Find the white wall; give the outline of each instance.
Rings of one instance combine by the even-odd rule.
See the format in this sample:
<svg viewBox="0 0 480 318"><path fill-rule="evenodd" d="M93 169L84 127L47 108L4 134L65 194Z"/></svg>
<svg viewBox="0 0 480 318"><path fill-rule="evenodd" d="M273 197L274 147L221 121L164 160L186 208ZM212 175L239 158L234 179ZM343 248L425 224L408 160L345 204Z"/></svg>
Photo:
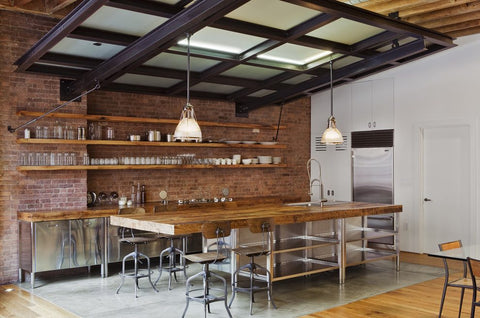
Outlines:
<svg viewBox="0 0 480 318"><path fill-rule="evenodd" d="M395 160L395 203L403 205L404 211L400 218L400 247L402 251L422 252L420 243L422 218L420 196L420 151L418 130L421 125L429 124L455 122L467 123L472 127L474 144L474 158L477 158L472 169L474 200L472 204L475 208L472 229L474 233L480 232L477 204L479 197L477 189L480 189L478 173L479 169L478 152L478 124L480 117L480 35L459 38L456 42L457 47L433 55L372 76L361 81L386 78L394 78L394 98ZM319 105L314 102L323 98L312 98L312 115L315 107L329 107L328 103ZM475 242L480 242L480 237L476 234ZM317 95L328 95L330 92L322 92ZM343 90L335 90L335 96ZM335 103L335 109L340 106Z"/></svg>

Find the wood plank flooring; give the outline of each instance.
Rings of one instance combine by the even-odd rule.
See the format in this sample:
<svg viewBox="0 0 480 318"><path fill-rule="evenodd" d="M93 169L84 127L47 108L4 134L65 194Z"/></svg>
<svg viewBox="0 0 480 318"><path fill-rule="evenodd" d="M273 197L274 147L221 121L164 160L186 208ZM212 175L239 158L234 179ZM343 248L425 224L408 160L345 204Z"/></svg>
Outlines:
<svg viewBox="0 0 480 318"><path fill-rule="evenodd" d="M429 318L438 317L439 307L444 278L438 278L433 280L424 282L368 298L361 300L342 306L336 307L323 311L300 317L302 318L336 318L385 317L398 318L402 317ZM460 290L448 287L442 317L457 317L460 297ZM470 291L466 291L462 311L462 317L469 317L471 300L472 295Z"/></svg>
<svg viewBox="0 0 480 318"><path fill-rule="evenodd" d="M0 285L0 318L50 318L55 317L70 318L79 317L45 300L26 291L15 285L8 284L8 285Z"/></svg>

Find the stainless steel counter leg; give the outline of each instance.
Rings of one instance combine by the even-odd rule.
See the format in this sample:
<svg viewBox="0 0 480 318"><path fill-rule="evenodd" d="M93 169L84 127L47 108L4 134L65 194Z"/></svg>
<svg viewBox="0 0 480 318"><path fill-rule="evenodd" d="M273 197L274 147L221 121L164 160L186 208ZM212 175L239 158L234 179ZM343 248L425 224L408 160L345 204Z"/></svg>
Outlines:
<svg viewBox="0 0 480 318"><path fill-rule="evenodd" d="M345 219L342 218L337 220L337 237L339 242L338 251L339 277L339 284L344 284L345 280L346 262L346 240L345 236L346 232L346 224Z"/></svg>

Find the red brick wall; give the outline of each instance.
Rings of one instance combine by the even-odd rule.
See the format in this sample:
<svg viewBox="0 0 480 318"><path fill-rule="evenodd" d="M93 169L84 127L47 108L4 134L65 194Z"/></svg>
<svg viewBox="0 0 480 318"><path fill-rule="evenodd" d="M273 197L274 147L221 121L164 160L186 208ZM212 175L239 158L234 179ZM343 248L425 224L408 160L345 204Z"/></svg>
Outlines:
<svg viewBox="0 0 480 318"><path fill-rule="evenodd" d="M59 78L15 72L13 63L57 22L51 19L0 10L0 104L2 108L0 134L1 143L0 158L2 166L0 203L0 284L18 279L18 226L16 216L16 211L26 211L83 208L86 204L86 191L115 191L129 196L131 185L138 183L146 185L148 201L158 200L158 192L163 189L167 190L171 200L221 196L221 188L228 187L233 198L273 195L307 198L308 184L305 165L310 155L310 98L305 98L285 105L282 116L282 125L289 127L279 132L279 142L287 145L288 149L250 149L246 150L202 148L120 147L88 146L24 145L16 144L15 139L23 134L23 129L15 134L8 133L6 127L10 125L15 127L31 118L16 116L17 110L46 111L59 104ZM87 150L91 157L136 156L158 156L195 153L197 157L229 157L238 153L245 157L260 155L281 156L289 168L269 169L245 169L137 170L91 171L17 172L16 167L21 153L34 152L76 152L79 159ZM80 102L67 106L62 112L84 113L165 118L178 118L186 98L178 98L98 91L91 94ZM198 119L209 121L277 124L280 108L276 106L261 108L250 113L248 118L235 118L233 103L207 100L192 100ZM275 136L275 130L262 130L258 135L247 129L201 127L204 138L235 140L253 140L266 141ZM175 131L174 125L135 125L123 123L112 123L117 139L125 139L128 133L142 134L151 128L159 130L164 134ZM44 119L39 124L53 128L54 120ZM67 121L74 127L88 125L85 121Z"/></svg>

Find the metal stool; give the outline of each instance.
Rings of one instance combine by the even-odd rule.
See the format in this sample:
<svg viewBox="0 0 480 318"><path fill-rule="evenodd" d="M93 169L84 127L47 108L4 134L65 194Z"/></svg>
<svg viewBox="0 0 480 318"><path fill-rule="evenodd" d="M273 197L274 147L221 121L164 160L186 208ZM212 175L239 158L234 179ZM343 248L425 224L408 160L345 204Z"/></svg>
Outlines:
<svg viewBox="0 0 480 318"><path fill-rule="evenodd" d="M164 270L168 271L169 275L168 285L168 289L171 290L172 273L173 274L175 281L178 282L176 272L183 271L185 279L187 279L185 259L184 260L185 252L185 244L186 236L177 236L173 235L171 236L167 236L161 235L170 241L170 246L163 250L160 254L159 272L159 276L154 284L155 286L160 279L163 271ZM183 250L178 249L174 245L174 240L181 239L182 241ZM169 263L167 267L163 268L163 257L166 255L169 259ZM178 255L180 255L180 260L181 264L177 266L176 257Z"/></svg>
<svg viewBox="0 0 480 318"><path fill-rule="evenodd" d="M135 237L132 231L130 231L132 237L125 237L125 228L122 228L122 239L119 241L131 244L134 246L134 251L125 256L122 261L122 272L118 274L121 276L121 283L116 291L117 295L124 283L125 278L131 278L135 280L135 298L137 298L138 280L141 278L147 277L153 289L157 292L159 291L156 288L151 279L150 261L149 257L142 253L138 252L138 246L141 244L146 244L153 241L158 239L154 237ZM145 210L142 208L127 208L119 210L119 214L134 214L145 213ZM128 258L133 258L134 264L134 271L131 273L127 273L125 263ZM144 271L143 273L139 272L139 263L141 263L140 258L144 258L147 262L146 274Z"/></svg>
<svg viewBox="0 0 480 318"><path fill-rule="evenodd" d="M251 258L249 263L238 268L234 273L232 277L232 297L229 306L230 308L237 292L248 293L250 298L250 315L252 315L254 298L254 293L261 291L267 291L268 298L274 308L277 309L272 297L271 273L267 268L255 263L254 258L258 256L265 256L270 254L270 235L273 229L274 223L273 219L267 218L269 219L255 219L247 221L251 232L254 233L262 233L263 238L262 245L235 248L233 251L240 256L245 256ZM240 287L238 284L238 276L242 270L249 270L249 285L246 287ZM266 286L255 285L256 277L258 277L257 269L260 269L266 273Z"/></svg>
<svg viewBox="0 0 480 318"><path fill-rule="evenodd" d="M220 249L215 252L210 252L185 255L185 258L194 263L202 264L203 270L187 279L186 286L186 306L181 318L185 317L190 301L201 302L204 306L204 316L207 317L207 307L210 314L210 304L214 302L223 301L229 317L231 318L232 316L227 304L227 284L225 279L221 276L209 270L209 265L224 260L226 257ZM218 242L224 239L224 237L230 235L230 222L211 223L206 223L202 225L202 233L205 238L216 238ZM210 286L212 278L215 278L219 280L223 283L223 288L215 288ZM192 281L198 277L202 277L203 285L201 288L193 288ZM222 292L222 295L217 295L210 293L213 291L218 291ZM225 246L225 244L218 244L219 247Z"/></svg>

